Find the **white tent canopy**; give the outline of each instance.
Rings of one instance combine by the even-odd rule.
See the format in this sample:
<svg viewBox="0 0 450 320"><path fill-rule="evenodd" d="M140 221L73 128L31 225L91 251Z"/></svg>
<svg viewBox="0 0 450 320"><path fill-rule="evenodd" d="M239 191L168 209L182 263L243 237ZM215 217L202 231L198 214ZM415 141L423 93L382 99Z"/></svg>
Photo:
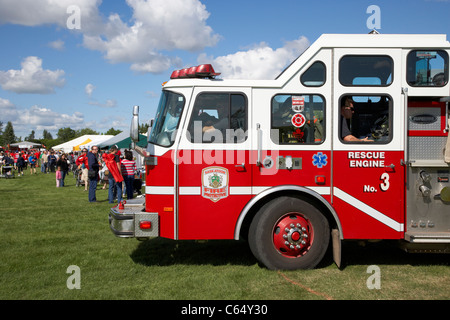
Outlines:
<svg viewBox="0 0 450 320"><path fill-rule="evenodd" d="M121 141L129 137L130 137L130 133L126 131L125 131L116 135L111 138L100 143L99 147L101 148L112 145L116 144Z"/></svg>
<svg viewBox="0 0 450 320"><path fill-rule="evenodd" d="M10 147L16 147L20 149L27 149L36 147L40 147L42 145L39 143L30 142L26 141L23 141L21 142L10 144Z"/></svg>
<svg viewBox="0 0 450 320"><path fill-rule="evenodd" d="M93 140L87 143L88 144L80 145L80 148L85 148L89 150L90 150L90 148L94 146L98 146L103 142L112 138L113 137L115 137L112 135L102 135L94 139L90 139Z"/></svg>
<svg viewBox="0 0 450 320"><path fill-rule="evenodd" d="M78 146L82 147L84 146L79 145L89 139L92 141L88 143L91 145L94 143L99 144L95 141L97 140L102 141L109 139L114 136L110 135L83 135L83 136L76 138L72 140L59 145L53 147L52 149L55 150L60 150L64 152L71 152L73 149L73 147Z"/></svg>

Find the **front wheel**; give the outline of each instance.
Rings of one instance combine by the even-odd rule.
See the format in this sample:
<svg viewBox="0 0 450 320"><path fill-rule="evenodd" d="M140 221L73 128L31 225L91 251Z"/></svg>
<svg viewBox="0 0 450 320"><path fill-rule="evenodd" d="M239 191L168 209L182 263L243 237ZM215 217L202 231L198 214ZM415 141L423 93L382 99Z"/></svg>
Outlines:
<svg viewBox="0 0 450 320"><path fill-rule="evenodd" d="M280 269L286 270L305 269L311 269L317 266L325 254L328 247L330 234L328 222L321 212L314 206L304 200L294 197L280 197L269 202L260 209L252 221L249 231L249 243L251 251L259 261L269 269L275 270Z"/></svg>

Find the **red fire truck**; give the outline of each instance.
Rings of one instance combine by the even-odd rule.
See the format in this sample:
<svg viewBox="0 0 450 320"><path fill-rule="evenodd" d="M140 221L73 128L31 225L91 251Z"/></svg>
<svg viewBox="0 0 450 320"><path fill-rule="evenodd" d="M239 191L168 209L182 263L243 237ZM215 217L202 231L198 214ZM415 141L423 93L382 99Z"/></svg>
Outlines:
<svg viewBox="0 0 450 320"><path fill-rule="evenodd" d="M394 239L407 251L432 252L450 252L450 216L449 67L450 44L444 35L385 35L381 34L349 35L328 34L322 36L274 80L222 80L211 65L202 65L173 72L170 81L164 84L156 116L149 131L147 149L136 149L145 156L146 171L145 200L128 201L125 205L112 208L109 216L110 226L116 236L143 239L162 237L177 240L247 239L254 256L269 269L293 269L314 268L323 259L328 247L332 245L334 260L339 266L342 241ZM134 110L131 133L133 139L137 138L138 106Z"/></svg>

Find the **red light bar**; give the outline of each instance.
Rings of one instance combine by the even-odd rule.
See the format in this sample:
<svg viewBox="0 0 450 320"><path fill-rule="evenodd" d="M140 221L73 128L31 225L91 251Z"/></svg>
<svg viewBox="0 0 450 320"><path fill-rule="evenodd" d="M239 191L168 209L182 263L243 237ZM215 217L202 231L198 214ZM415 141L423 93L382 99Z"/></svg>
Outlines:
<svg viewBox="0 0 450 320"><path fill-rule="evenodd" d="M174 72L173 70L171 77L169 78L174 79L175 79L179 77L180 70L175 70Z"/></svg>
<svg viewBox="0 0 450 320"><path fill-rule="evenodd" d="M185 69L181 69L179 73L179 76L177 77L182 78L186 78L187 76L187 70L188 70L186 67Z"/></svg>
<svg viewBox="0 0 450 320"><path fill-rule="evenodd" d="M187 77L193 78L196 77L197 67L193 66L195 67L188 68L186 73Z"/></svg>
<svg viewBox="0 0 450 320"><path fill-rule="evenodd" d="M212 79L216 76L220 75L220 73L216 73L213 68L211 64L204 64L202 65L196 66L179 70L176 70L172 72L171 79L193 78L208 78Z"/></svg>
<svg viewBox="0 0 450 320"><path fill-rule="evenodd" d="M196 74L199 76L205 77L216 76L220 75L220 73L215 73L215 72L211 64L202 64L204 65L199 65L197 68Z"/></svg>

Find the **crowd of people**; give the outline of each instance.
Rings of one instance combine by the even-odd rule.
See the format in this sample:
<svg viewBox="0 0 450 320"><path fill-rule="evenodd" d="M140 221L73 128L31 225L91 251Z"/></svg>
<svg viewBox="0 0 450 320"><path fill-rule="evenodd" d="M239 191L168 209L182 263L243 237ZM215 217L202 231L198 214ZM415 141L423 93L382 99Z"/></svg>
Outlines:
<svg viewBox="0 0 450 320"><path fill-rule="evenodd" d="M136 162L131 151L125 149L123 153L116 146L112 146L108 151L100 151L98 146L92 146L90 151L86 147L79 152L73 152L65 153L60 151L50 150L39 150L35 149L14 151L0 151L0 163L2 170L2 175L6 177L15 175L22 176L25 174L36 175L39 171L43 174L55 174L55 186L59 188L66 186L66 179L69 174L73 174L77 186L84 186L84 190L88 191L88 198L89 202L97 202L96 195L97 186L102 184L102 190L108 186L108 201L113 204L116 199L118 203L122 202L124 198L131 199L134 197L134 193L141 195L142 180L136 166Z"/></svg>

